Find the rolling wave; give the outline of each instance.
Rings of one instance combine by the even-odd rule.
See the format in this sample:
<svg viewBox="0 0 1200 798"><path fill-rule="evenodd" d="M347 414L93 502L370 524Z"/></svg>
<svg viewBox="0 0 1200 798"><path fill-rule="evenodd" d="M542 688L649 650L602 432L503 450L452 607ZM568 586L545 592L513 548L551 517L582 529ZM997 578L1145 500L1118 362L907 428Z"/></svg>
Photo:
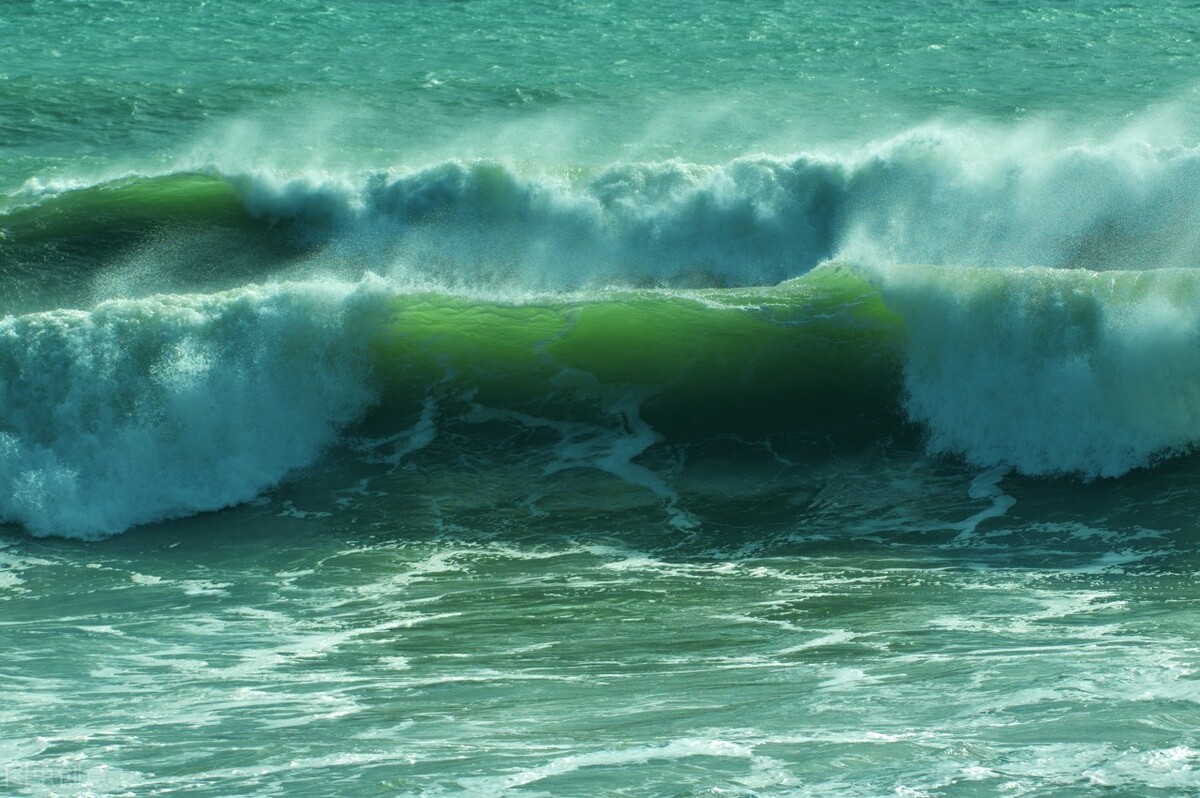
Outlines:
<svg viewBox="0 0 1200 798"><path fill-rule="evenodd" d="M809 434L868 446L917 424L930 451L983 467L1012 467L1033 476L1113 477L1191 450L1200 438L1200 274L1187 270L1121 272L1039 269L954 269L934 266L872 267L831 263L771 288L634 290L534 296L509 302L399 289L378 277L355 283L278 283L210 295L167 295L103 303L88 311L57 311L7 318L0 329L0 485L0 517L39 534L92 536L246 501L314 460L361 421L381 440L398 439L417 415L424 440L436 438L439 424L463 422L456 435L464 446L480 419L516 419L530 429L555 429L574 440L587 428L639 429L637 454L654 444L683 445L725 435ZM838 430L857 430L858 438L835 437Z"/></svg>

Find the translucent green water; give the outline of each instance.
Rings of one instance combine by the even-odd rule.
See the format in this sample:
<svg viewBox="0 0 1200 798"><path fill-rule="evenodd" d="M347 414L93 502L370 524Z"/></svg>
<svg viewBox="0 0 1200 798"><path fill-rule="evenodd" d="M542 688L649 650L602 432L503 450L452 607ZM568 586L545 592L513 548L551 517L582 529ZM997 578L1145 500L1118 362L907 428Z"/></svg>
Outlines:
<svg viewBox="0 0 1200 798"><path fill-rule="evenodd" d="M47 796L963 796L1188 795L1200 789L1197 593L1200 411L1200 159L1193 64L1200 10L1182 4L950 2L837 3L297 2L29 2L0 3L0 688L0 794Z"/></svg>

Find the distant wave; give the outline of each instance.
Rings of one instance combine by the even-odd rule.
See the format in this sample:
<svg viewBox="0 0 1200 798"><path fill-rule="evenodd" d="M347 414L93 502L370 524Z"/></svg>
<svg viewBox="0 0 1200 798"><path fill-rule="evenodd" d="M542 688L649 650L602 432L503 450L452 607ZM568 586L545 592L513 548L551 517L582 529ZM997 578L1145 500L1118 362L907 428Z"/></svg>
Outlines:
<svg viewBox="0 0 1200 798"><path fill-rule="evenodd" d="M247 212L236 187L230 180L218 175L186 173L148 176L133 175L94 184L69 183L46 186L34 183L8 199L8 207L0 216L0 245L60 238L101 236L106 234L142 232L173 223L224 225L241 225L248 221Z"/></svg>
<svg viewBox="0 0 1200 798"><path fill-rule="evenodd" d="M423 168L356 175L279 175L208 170L29 193L0 217L1 244L109 227L135 231L184 221L281 229L301 245L339 248L338 255L378 272L403 273L453 286L570 289L611 285L765 285L798 276L829 258L965 266L1034 266L1106 269L1197 265L1200 253L1200 150L1126 143L1062 146L1039 140L925 127L848 156L749 157L714 166L676 162L612 164L605 168L527 168L493 162L445 162Z"/></svg>

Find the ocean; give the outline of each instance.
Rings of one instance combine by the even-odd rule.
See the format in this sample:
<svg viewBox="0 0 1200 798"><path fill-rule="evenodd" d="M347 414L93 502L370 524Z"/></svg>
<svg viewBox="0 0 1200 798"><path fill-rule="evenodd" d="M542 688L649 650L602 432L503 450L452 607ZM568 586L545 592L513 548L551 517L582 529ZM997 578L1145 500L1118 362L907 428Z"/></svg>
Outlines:
<svg viewBox="0 0 1200 798"><path fill-rule="evenodd" d="M862 796L1180 796L1200 793L1200 82L1200 4L953 0L596 1L6 0L0 13L0 796Z"/></svg>

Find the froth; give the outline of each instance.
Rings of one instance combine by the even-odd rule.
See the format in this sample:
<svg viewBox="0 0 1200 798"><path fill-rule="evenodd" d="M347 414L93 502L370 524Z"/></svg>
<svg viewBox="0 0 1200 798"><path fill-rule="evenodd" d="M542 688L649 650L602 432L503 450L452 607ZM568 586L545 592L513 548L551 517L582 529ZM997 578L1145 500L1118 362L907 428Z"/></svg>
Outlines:
<svg viewBox="0 0 1200 798"><path fill-rule="evenodd" d="M312 284L249 288L211 296L168 296L104 303L89 311L58 311L0 320L0 398L5 409L0 435L0 518L22 524L35 533L91 537L119 532L135 524L219 508L251 498L293 469L310 462L341 426L356 418L370 404L365 346L348 321L347 309L372 300L370 288Z"/></svg>
<svg viewBox="0 0 1200 798"><path fill-rule="evenodd" d="M886 302L903 317L908 335L905 372L906 406L911 418L927 426L932 451L959 455L980 466L1010 465L1029 475L1075 473L1090 477L1111 477L1192 448L1200 437L1200 320L1194 311L1200 301L1200 274L1192 271L1108 272L1042 269L964 269L904 266L879 269Z"/></svg>

